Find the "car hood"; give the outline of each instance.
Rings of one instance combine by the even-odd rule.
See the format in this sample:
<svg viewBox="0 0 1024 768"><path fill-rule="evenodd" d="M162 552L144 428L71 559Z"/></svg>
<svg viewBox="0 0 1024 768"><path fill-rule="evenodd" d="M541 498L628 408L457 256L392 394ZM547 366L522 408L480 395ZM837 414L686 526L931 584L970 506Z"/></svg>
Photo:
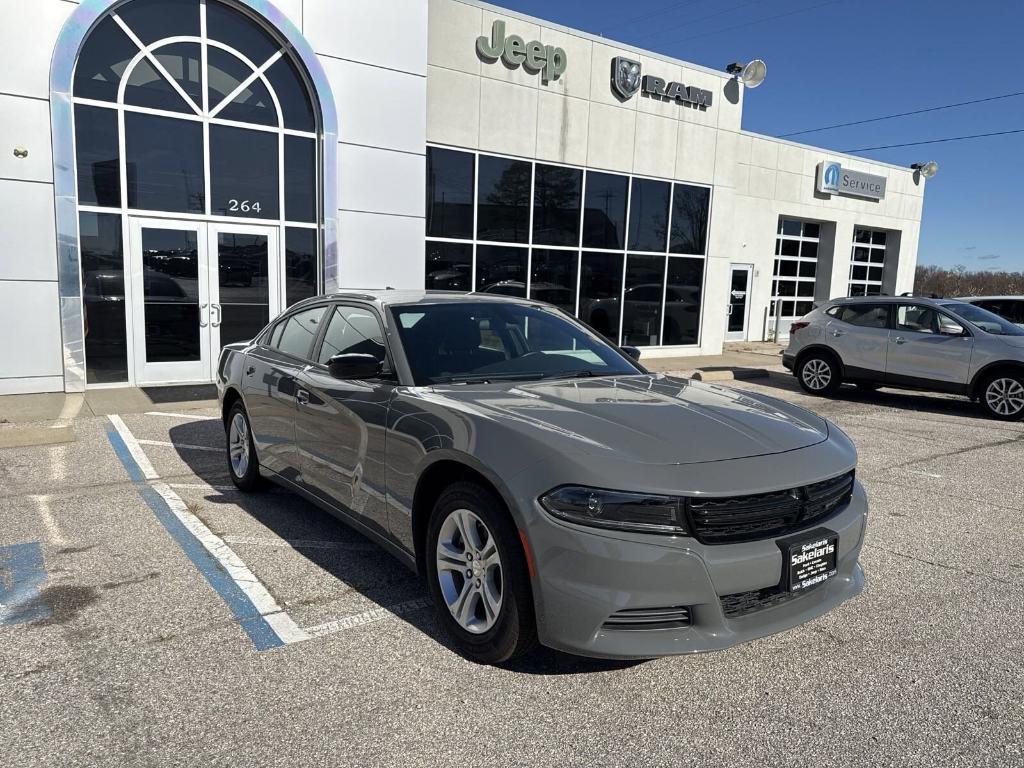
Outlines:
<svg viewBox="0 0 1024 768"><path fill-rule="evenodd" d="M567 441L562 448L593 454L613 454L625 461L650 464L685 464L726 460L792 451L821 442L828 437L828 422L808 411L773 398L661 375L645 375L508 384L448 386L434 388L433 395L447 400L449 405L523 432L531 432L548 442Z"/></svg>
<svg viewBox="0 0 1024 768"><path fill-rule="evenodd" d="M997 336L998 339L1007 345L1016 349L1020 349L1024 348L1024 336Z"/></svg>

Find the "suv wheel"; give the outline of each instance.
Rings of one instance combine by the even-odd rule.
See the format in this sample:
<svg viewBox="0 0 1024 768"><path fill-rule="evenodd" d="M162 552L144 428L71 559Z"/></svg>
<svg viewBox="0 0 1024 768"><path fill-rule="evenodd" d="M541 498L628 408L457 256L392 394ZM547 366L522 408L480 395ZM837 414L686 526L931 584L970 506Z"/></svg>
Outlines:
<svg viewBox="0 0 1024 768"><path fill-rule="evenodd" d="M488 490L474 483L462 482L449 486L435 505L428 527L426 554L427 578L439 620L460 651L477 662L492 664L508 661L531 650L536 645L536 628L528 574L519 537L502 501Z"/></svg>
<svg viewBox="0 0 1024 768"><path fill-rule="evenodd" d="M259 464L247 414L240 399L231 408L226 422L227 430L227 460L229 473L234 484L240 491L249 492L256 490L260 483Z"/></svg>
<svg viewBox="0 0 1024 768"><path fill-rule="evenodd" d="M827 396L835 394L838 390L842 383L838 365L830 355L812 352L803 358L797 367L796 374L799 384L803 390L809 394L817 396Z"/></svg>
<svg viewBox="0 0 1024 768"><path fill-rule="evenodd" d="M997 419L1011 421L1020 420L1024 415L1024 375L1016 373L998 373L987 379L982 389L980 400L988 414Z"/></svg>

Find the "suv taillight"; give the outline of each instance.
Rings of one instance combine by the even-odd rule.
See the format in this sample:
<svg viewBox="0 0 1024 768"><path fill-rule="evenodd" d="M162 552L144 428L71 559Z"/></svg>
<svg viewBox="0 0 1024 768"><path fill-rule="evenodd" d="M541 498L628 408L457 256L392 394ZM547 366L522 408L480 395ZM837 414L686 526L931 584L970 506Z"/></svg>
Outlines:
<svg viewBox="0 0 1024 768"><path fill-rule="evenodd" d="M790 333L791 335L800 330L808 326L810 324L807 322L799 321L791 324L790 329Z"/></svg>

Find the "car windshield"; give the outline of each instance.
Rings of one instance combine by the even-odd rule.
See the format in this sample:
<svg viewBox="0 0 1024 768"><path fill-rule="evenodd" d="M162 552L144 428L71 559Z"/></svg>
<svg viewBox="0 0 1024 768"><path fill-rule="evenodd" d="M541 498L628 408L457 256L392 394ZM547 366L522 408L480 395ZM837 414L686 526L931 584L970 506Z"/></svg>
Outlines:
<svg viewBox="0 0 1024 768"><path fill-rule="evenodd" d="M394 306L391 310L416 384L420 386L441 383L472 383L637 374L642 372L620 353L597 336L555 310L513 303L467 301L427 305Z"/></svg>
<svg viewBox="0 0 1024 768"><path fill-rule="evenodd" d="M985 332L996 335L1024 336L1024 329L1005 319L983 308L964 302L952 302L941 305L946 309L967 320Z"/></svg>

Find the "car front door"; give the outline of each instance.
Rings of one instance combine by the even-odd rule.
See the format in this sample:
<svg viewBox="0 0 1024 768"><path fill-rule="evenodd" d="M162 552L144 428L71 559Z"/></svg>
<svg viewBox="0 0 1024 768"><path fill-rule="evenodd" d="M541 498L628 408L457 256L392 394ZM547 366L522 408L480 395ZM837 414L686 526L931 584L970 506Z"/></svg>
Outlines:
<svg viewBox="0 0 1024 768"><path fill-rule="evenodd" d="M856 303L840 305L826 327L826 342L840 354L847 378L882 378L885 372L889 337L889 306L885 303Z"/></svg>
<svg viewBox="0 0 1024 768"><path fill-rule="evenodd" d="M894 307L894 327L891 332L887 359L886 380L895 384L906 384L931 388L956 390L968 384L973 346L973 338L957 320L931 306L908 303L900 303Z"/></svg>
<svg viewBox="0 0 1024 768"><path fill-rule="evenodd" d="M371 307L351 304L334 304L325 319L326 327L313 363L299 374L297 391L296 440L301 462L304 487L319 497L359 517L362 522L387 536L388 532L385 492L385 443L388 409L396 383L390 379L390 367L380 319ZM343 380L332 377L327 362L337 354L371 354L380 361L384 369L381 377L365 380Z"/></svg>
<svg viewBox="0 0 1024 768"><path fill-rule="evenodd" d="M285 317L275 325L261 343L248 353L243 374L242 390L260 463L268 469L293 481L298 480L299 468L295 450L296 380L300 371L307 366L326 306L320 305Z"/></svg>

